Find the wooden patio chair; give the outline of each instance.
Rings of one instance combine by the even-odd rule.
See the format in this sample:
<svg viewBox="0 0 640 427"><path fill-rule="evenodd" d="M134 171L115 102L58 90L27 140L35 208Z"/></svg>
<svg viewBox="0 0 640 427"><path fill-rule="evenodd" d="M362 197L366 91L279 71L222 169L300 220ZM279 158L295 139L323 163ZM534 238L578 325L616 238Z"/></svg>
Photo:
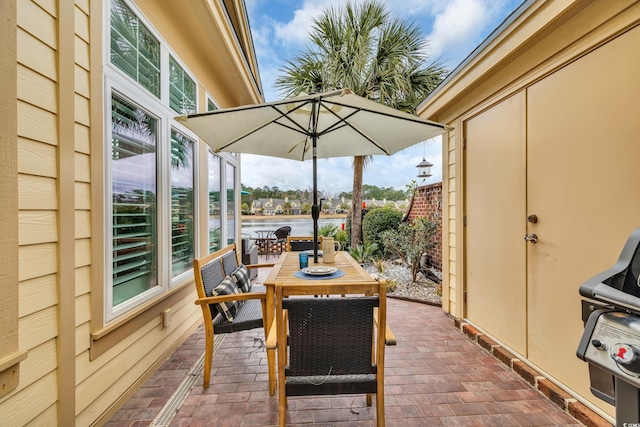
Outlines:
<svg viewBox="0 0 640 427"><path fill-rule="evenodd" d="M340 297L334 296L325 299L309 298L308 293L334 294L348 292L348 284L336 289L330 285L308 285L314 288L304 290L305 297L287 298L295 294L296 285L276 284L276 318L267 342L267 348L277 348L278 359L279 407L279 426L286 426L287 396L350 394L366 394L366 402L369 407L372 403L372 394L376 394L376 415L378 427L385 426L384 403L384 365L385 343L395 345L395 338L386 325L386 283L382 280L374 296Z"/></svg>
<svg viewBox="0 0 640 427"><path fill-rule="evenodd" d="M266 289L262 286L257 286L250 283L249 275L245 273L239 267L235 244L231 244L225 248L193 261L195 281L198 298L195 303L201 306L204 320L205 340L205 353L203 379L203 388L208 388L210 384L210 374L213 354L215 333L230 333L264 327L266 340L267 326L264 321L266 313ZM268 349L267 354L269 369L269 389L271 395L275 394L275 351ZM273 264L244 265L247 269L266 267L273 267ZM243 280L244 273L248 283Z"/></svg>

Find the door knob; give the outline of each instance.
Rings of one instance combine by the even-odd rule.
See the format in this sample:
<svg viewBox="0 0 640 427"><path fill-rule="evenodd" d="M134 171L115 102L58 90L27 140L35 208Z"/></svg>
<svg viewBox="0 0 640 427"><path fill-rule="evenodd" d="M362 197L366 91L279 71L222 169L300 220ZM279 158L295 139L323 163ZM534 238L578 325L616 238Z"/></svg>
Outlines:
<svg viewBox="0 0 640 427"><path fill-rule="evenodd" d="M533 214L527 217L527 221L531 223L536 223L538 222L538 218L537 215Z"/></svg>
<svg viewBox="0 0 640 427"><path fill-rule="evenodd" d="M538 239L537 235L535 234L529 234L525 236L524 240L528 242L537 243Z"/></svg>

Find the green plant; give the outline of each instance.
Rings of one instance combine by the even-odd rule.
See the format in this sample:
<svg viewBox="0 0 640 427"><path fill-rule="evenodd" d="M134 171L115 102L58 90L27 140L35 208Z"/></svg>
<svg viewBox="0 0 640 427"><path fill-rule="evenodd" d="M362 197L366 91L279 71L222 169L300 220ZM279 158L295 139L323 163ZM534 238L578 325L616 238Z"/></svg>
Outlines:
<svg viewBox="0 0 640 427"><path fill-rule="evenodd" d="M362 264L369 261L379 246L375 243L370 244L358 245L349 249L349 253L357 262Z"/></svg>
<svg viewBox="0 0 640 427"><path fill-rule="evenodd" d="M391 279L387 279L386 288L388 293L389 292L393 292L397 286L398 283L395 280Z"/></svg>
<svg viewBox="0 0 640 427"><path fill-rule="evenodd" d="M385 267L383 258L378 257L373 259L373 263L379 273L384 273Z"/></svg>
<svg viewBox="0 0 640 427"><path fill-rule="evenodd" d="M335 236L339 230L338 226L334 224L324 224L318 228L318 236L329 237L335 237Z"/></svg>
<svg viewBox="0 0 640 427"><path fill-rule="evenodd" d="M378 246L377 254L380 254L384 252L385 243L381 237L381 233L387 230L394 230L398 228L403 216L402 212L392 207L374 208L366 214L362 221L362 230L363 240L365 244L372 243L376 243Z"/></svg>
<svg viewBox="0 0 640 427"><path fill-rule="evenodd" d="M334 237L335 241L339 242L341 246L342 250L347 250L348 236L347 232L344 230L339 230L335 235Z"/></svg>
<svg viewBox="0 0 640 427"><path fill-rule="evenodd" d="M388 230L382 233L380 237L385 241L385 253L397 256L409 261L412 275L412 281L415 281L420 268L420 260L423 253L432 248L435 244L432 238L438 231L438 223L430 221L428 218L417 218L410 222L405 222L401 223L397 230Z"/></svg>

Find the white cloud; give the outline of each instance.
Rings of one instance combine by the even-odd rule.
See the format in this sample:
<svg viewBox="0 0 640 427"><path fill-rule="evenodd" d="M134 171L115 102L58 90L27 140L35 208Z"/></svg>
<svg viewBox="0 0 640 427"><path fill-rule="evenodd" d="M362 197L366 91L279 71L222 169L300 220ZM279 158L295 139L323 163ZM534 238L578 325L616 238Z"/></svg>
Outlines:
<svg viewBox="0 0 640 427"><path fill-rule="evenodd" d="M444 2L433 3L435 15L433 26L430 33L426 37L429 43L429 53L431 58L442 58L450 68L454 68L463 60L481 43L482 39L498 24L495 22L497 13L503 9L504 1L472 0L453 0Z"/></svg>
<svg viewBox="0 0 640 427"><path fill-rule="evenodd" d="M442 58L448 68L453 69L511 12L520 4L519 0L384 0L391 14L404 19L414 20L420 26L429 43L429 54L432 59ZM347 0L305 0L297 3L293 0L246 0L266 100L270 101L281 99L273 84L286 60L305 48L313 18L317 17L328 5L343 5ZM389 157L378 156L364 171L364 183L372 185L402 189L414 179L418 182L416 165L424 158L434 164L431 177L426 180L427 184L438 182L442 180L442 166L441 143L439 138L425 147L420 144ZM252 187L276 186L281 189L312 189L312 161L300 162L261 156L242 155L242 184ZM318 159L318 188L325 193L335 195L342 191L350 192L352 188L353 172L351 158ZM287 8L294 8L283 13L273 12L277 7L281 12ZM288 16L279 20L277 16Z"/></svg>

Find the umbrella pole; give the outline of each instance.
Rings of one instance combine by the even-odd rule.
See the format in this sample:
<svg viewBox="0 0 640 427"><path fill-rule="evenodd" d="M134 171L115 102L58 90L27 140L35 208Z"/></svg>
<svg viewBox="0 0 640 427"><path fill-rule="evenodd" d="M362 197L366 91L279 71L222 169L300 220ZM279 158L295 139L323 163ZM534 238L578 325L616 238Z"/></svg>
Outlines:
<svg viewBox="0 0 640 427"><path fill-rule="evenodd" d="M313 201L312 212L314 236L313 251L314 261L317 265L318 259L318 220L320 211L320 207L318 206L317 183L317 141L318 137L317 132L317 119L318 109L317 101L312 103L311 121L312 141L313 181Z"/></svg>
<svg viewBox="0 0 640 427"><path fill-rule="evenodd" d="M318 221L320 210L320 206L318 205L317 194L317 158L315 153L316 149L316 138L314 135L313 142L313 152L314 150L313 159L313 201L312 212L314 235L314 244L313 249L314 259L314 263L318 263Z"/></svg>

